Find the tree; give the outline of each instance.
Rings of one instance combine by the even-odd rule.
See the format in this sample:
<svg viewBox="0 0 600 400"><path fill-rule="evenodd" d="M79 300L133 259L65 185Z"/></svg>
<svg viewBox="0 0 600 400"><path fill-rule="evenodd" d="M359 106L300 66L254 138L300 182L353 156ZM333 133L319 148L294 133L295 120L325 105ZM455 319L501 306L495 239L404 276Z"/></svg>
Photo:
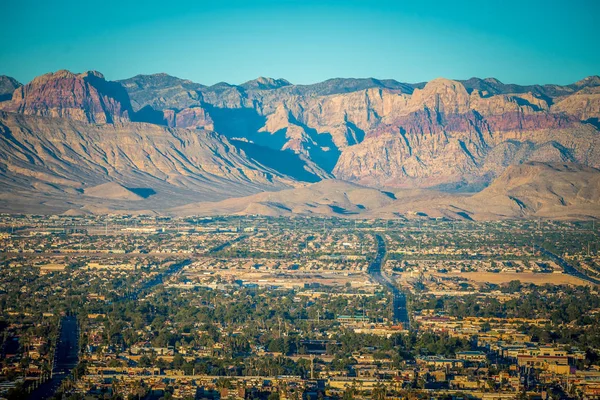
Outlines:
<svg viewBox="0 0 600 400"><path fill-rule="evenodd" d="M173 360L172 364L173 363L174 368L181 368L185 362L185 360L182 355L178 353L174 356Z"/></svg>
<svg viewBox="0 0 600 400"><path fill-rule="evenodd" d="M374 400L385 400L387 392L385 385L381 384L377 384L374 389L372 394Z"/></svg>
<svg viewBox="0 0 600 400"><path fill-rule="evenodd" d="M138 365L143 368L147 368L151 366L152 365L151 362L150 358L146 355L145 354L141 356L138 362Z"/></svg>
<svg viewBox="0 0 600 400"><path fill-rule="evenodd" d="M219 378L216 383L217 390L218 389L232 389L233 387L233 385L230 379L224 378Z"/></svg>
<svg viewBox="0 0 600 400"><path fill-rule="evenodd" d="M354 399L357 392L357 391L354 385L353 386L346 388L343 394L342 400L352 400Z"/></svg>

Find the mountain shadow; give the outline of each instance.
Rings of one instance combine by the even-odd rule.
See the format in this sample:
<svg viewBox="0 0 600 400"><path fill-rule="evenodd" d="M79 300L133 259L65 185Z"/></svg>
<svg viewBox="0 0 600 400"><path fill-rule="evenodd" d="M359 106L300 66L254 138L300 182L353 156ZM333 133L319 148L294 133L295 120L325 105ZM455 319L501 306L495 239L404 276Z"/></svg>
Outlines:
<svg viewBox="0 0 600 400"><path fill-rule="evenodd" d="M231 140L232 144L245 152L249 156L263 165L276 170L297 180L312 183L320 181L320 177L312 173L306 169L306 163L295 153L290 150L282 151L263 146L253 143L240 140Z"/></svg>
<svg viewBox="0 0 600 400"><path fill-rule="evenodd" d="M156 194L157 193L154 189L150 188L138 188L126 187L128 190L145 199Z"/></svg>
<svg viewBox="0 0 600 400"><path fill-rule="evenodd" d="M598 118L590 118L588 119L583 121L583 123L587 123L592 125L598 129L600 130L600 119Z"/></svg>
<svg viewBox="0 0 600 400"><path fill-rule="evenodd" d="M155 109L148 105L147 105L134 113L132 120L135 122L144 122L158 125L167 126L167 122L164 117L164 113L160 111Z"/></svg>
<svg viewBox="0 0 600 400"><path fill-rule="evenodd" d="M340 156L341 152L335 144L331 133L327 132L319 132L315 129L310 127L292 116L290 122L303 128L304 131L312 142L316 144L316 146L309 146L306 149L312 160L321 168L328 173L332 172Z"/></svg>
<svg viewBox="0 0 600 400"><path fill-rule="evenodd" d="M260 115L255 109L249 108L219 108L206 103L202 105L207 111L214 123L214 130L219 133L229 138L243 138L254 141L260 128L266 123L266 117Z"/></svg>
<svg viewBox="0 0 600 400"><path fill-rule="evenodd" d="M112 81L106 81L103 76L99 76L94 73L88 73L84 79L97 89L101 93L111 98L120 103L124 111L128 112L129 115L133 120L134 114L129 95L125 88L121 83ZM112 122L112 116L108 115L108 122Z"/></svg>

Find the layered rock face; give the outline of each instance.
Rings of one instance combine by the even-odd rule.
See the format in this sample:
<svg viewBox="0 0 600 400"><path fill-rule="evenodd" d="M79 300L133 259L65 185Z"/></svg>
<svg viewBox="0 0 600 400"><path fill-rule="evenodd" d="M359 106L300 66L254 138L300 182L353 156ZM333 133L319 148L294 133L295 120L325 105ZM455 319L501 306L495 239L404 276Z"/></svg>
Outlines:
<svg viewBox="0 0 600 400"><path fill-rule="evenodd" d="M475 111L463 114L447 115L438 112L426 110L398 119L394 123L381 126L363 142L342 152L334 170L335 176L365 184L401 187L428 187L439 186L447 188L466 186L483 187L501 173L508 165L531 161L556 162L573 162L596 167L600 166L600 137L596 128L589 124L583 124L573 117L543 113L530 115L520 112L513 112L485 117Z"/></svg>
<svg viewBox="0 0 600 400"><path fill-rule="evenodd" d="M79 121L94 123L110 123L130 120L132 111L127 93L121 85L117 83L106 81L101 73L91 71L81 74L74 74L68 71L63 70L55 73L46 74L36 78L31 82L15 90L10 101L0 103L0 109L24 114L60 118L66 118Z"/></svg>
<svg viewBox="0 0 600 400"><path fill-rule="evenodd" d="M0 102L0 109L23 114L74 120L87 123L102 124L141 121L172 128L190 128L200 135L213 130L229 139L235 148L257 164L295 179L312 182L324 178L335 178L379 187L436 187L446 189L479 189L487 185L510 165L531 161L576 163L593 167L600 166L599 128L600 106L600 77L590 77L570 85L540 85L524 86L505 84L493 78L458 81L440 78L425 83L409 84L388 80L364 79L334 79L312 85L294 85L283 79L259 78L238 86L225 83L207 86L163 74L141 75L119 82L108 82L97 72L74 74L66 70L36 78L29 84L15 89L11 100Z"/></svg>
<svg viewBox="0 0 600 400"><path fill-rule="evenodd" d="M598 118L600 115L600 87L592 87L588 88L585 88L572 95L559 100L559 101L552 106L552 112L560 112L577 117L578 119L588 121L598 126Z"/></svg>
<svg viewBox="0 0 600 400"><path fill-rule="evenodd" d="M90 203L101 204L105 211L111 210L116 200L132 200L117 193L125 188L140 188L153 194L146 204L132 206L162 209L196 200L221 199L288 187L294 182L275 171L253 161L221 135L205 130L172 129L145 123L132 123L92 124L61 118L51 118L0 112L0 184L3 189L1 199L6 205L19 206L33 202L40 206L44 204L56 204L59 210L67 205L80 207ZM105 189L111 187L118 190L114 193ZM110 186L98 186L108 182L115 183Z"/></svg>
<svg viewBox="0 0 600 400"><path fill-rule="evenodd" d="M286 81L261 78L239 86L222 83L210 87L198 86L193 96L182 90L172 97L188 99L184 107L202 107L214 123L214 129L231 138L236 138L278 151L295 153L306 163L305 168L325 177L334 177L370 185L406 187L480 187L486 185L509 165L531 160L576 162L597 167L600 162L597 144L600 110L600 77L590 77L567 86L549 85L522 86L503 83L493 78L456 81L440 78L424 84L409 84L371 79L335 79L312 85L293 85ZM143 99L144 89L139 86L130 95ZM179 84L160 89L165 93L176 89Z"/></svg>
<svg viewBox="0 0 600 400"><path fill-rule="evenodd" d="M199 106L195 107L185 108L179 111L168 109L170 110L163 110L164 122L168 127L189 128L205 128L210 130L214 129L214 124L212 119L205 109Z"/></svg>

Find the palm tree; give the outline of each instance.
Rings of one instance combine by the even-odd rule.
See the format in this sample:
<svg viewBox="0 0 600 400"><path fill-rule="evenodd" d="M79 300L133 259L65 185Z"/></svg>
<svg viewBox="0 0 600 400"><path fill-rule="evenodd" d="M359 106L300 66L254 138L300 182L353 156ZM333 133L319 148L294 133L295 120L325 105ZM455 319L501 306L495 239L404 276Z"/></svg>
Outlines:
<svg viewBox="0 0 600 400"><path fill-rule="evenodd" d="M385 400L387 393L387 389L385 385L381 383L378 383L375 387L372 393L373 397L374 400Z"/></svg>

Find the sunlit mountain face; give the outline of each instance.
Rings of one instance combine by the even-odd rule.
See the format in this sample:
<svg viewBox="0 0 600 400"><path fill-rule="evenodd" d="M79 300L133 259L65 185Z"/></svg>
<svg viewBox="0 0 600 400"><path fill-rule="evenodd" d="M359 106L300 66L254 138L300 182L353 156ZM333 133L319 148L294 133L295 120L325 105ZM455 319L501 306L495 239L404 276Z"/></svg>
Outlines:
<svg viewBox="0 0 600 400"><path fill-rule="evenodd" d="M600 1L393 1L243 0L159 2L148 0L90 2L5 0L1 5L0 96L0 400L190 400L595 399L600 397L600 36Z"/></svg>
<svg viewBox="0 0 600 400"><path fill-rule="evenodd" d="M439 78L419 85L373 79L334 79L311 85L295 85L284 79L259 78L238 86L226 84L208 86L162 74L140 75L118 82L107 81L100 72L72 73L64 70L40 76L24 86L9 77L3 79L2 123L3 179L10 190L3 193L5 210L39 212L78 210L105 212L113 209L167 211L179 206L193 213L195 203L220 201L265 191L274 192L333 179L371 188L376 199L379 193L395 192L395 197L415 199L428 198L421 213L453 217L482 213L459 192L476 193L489 185L511 166L530 162L574 166L568 170L573 179L583 167L591 186L600 163L597 122L600 112L600 78L590 77L569 85L511 85L492 78L457 81ZM364 202L340 200L323 209L325 215L368 215L389 216L408 212L405 201L371 201L372 207L360 207ZM546 179L553 179L552 174L525 174L524 180L539 179L537 185L529 184L526 194L543 200L539 205L522 208L525 198L506 206L512 210L486 214L484 218L517 217L535 214L553 201L543 194ZM596 205L593 194L582 196L586 205L579 206L582 192L596 193L585 185L572 192L556 194L565 208L577 203L577 215L593 213ZM284 197L277 202L284 205L283 211L293 209L285 203L298 200L294 196ZM247 209L279 213L265 203ZM211 204L210 211L219 213L219 204ZM522 178L516 176L514 168L510 175L514 182ZM502 200L493 196L490 205ZM149 195L138 196L135 191L140 190ZM245 205L246 199L231 201Z"/></svg>

